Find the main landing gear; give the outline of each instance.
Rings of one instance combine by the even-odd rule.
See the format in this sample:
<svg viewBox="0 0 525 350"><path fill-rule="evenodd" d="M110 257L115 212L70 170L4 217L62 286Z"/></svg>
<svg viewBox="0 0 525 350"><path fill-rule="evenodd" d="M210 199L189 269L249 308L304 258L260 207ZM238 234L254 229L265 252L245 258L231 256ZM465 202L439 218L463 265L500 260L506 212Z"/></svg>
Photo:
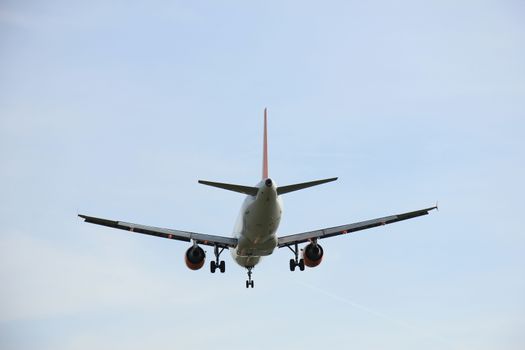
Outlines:
<svg viewBox="0 0 525 350"><path fill-rule="evenodd" d="M253 266L249 267L247 267L248 273L247 271L248 276L248 280L246 280L246 288L250 288L248 287L254 288L254 282L251 277L252 276L252 272Z"/></svg>
<svg viewBox="0 0 525 350"><path fill-rule="evenodd" d="M219 248L219 246L215 244L214 253L215 257L215 261L211 261L210 266L210 272L214 274L217 268L219 269L221 273L225 273L225 261L221 261L219 260L220 254L224 251L224 247Z"/></svg>
<svg viewBox="0 0 525 350"><path fill-rule="evenodd" d="M295 267L299 267L300 271L304 271L305 268L304 259L299 259L299 252L298 245L296 242L293 248L288 245L287 247L294 253L295 258L289 260L290 271L295 271Z"/></svg>

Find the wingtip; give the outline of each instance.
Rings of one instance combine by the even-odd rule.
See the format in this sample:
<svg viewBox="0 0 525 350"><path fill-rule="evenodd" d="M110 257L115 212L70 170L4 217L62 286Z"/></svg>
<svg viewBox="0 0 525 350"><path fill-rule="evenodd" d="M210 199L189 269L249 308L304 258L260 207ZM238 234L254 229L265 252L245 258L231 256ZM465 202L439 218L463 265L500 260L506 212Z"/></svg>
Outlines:
<svg viewBox="0 0 525 350"><path fill-rule="evenodd" d="M434 206L430 207L427 209L425 210L428 212L434 210L440 211L439 210L438 204L436 201L436 204Z"/></svg>

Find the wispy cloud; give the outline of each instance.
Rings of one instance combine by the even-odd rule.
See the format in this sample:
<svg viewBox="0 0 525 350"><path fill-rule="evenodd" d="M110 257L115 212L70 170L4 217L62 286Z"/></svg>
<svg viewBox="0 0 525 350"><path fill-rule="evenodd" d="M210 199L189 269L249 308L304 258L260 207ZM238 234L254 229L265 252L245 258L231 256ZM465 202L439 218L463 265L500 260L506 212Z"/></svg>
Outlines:
<svg viewBox="0 0 525 350"><path fill-rule="evenodd" d="M398 318L390 316L382 312L380 312L369 307L351 300L347 297L343 297L341 296L326 290L301 281L294 281L298 284L318 293L320 293L334 300L350 306L371 315L403 328L421 336L441 343L442 345L446 345L448 349L452 349L452 345L450 341L437 335L426 332L417 327Z"/></svg>

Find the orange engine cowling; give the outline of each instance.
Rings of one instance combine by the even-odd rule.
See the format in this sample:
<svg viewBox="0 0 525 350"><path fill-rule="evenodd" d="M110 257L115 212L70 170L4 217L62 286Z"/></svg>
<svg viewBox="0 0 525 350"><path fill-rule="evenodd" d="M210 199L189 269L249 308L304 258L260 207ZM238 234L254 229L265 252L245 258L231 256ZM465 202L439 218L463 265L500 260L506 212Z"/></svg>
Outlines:
<svg viewBox="0 0 525 350"><path fill-rule="evenodd" d="M324 254L323 249L319 244L310 243L304 248L302 252L302 256L304 260L304 264L309 267L314 267L318 266L321 262Z"/></svg>
<svg viewBox="0 0 525 350"><path fill-rule="evenodd" d="M188 268L192 270L197 270L203 267L205 260L205 254L204 250L200 247L196 245L191 247L186 251L185 256L185 262Z"/></svg>

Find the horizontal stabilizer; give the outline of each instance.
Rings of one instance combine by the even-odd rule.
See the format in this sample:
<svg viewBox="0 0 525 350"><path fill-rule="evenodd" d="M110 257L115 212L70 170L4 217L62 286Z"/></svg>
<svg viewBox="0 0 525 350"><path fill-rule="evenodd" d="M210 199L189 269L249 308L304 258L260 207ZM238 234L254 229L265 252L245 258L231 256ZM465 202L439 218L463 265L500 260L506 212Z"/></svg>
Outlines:
<svg viewBox="0 0 525 350"><path fill-rule="evenodd" d="M233 184L222 183L199 180L198 183L219 188L236 192L242 193L247 195L256 196L258 191L258 187L245 186Z"/></svg>
<svg viewBox="0 0 525 350"><path fill-rule="evenodd" d="M302 183L284 186L278 187L277 192L278 195L280 195L291 192L299 190L318 185L337 180L338 178L337 177L333 178L332 178Z"/></svg>

